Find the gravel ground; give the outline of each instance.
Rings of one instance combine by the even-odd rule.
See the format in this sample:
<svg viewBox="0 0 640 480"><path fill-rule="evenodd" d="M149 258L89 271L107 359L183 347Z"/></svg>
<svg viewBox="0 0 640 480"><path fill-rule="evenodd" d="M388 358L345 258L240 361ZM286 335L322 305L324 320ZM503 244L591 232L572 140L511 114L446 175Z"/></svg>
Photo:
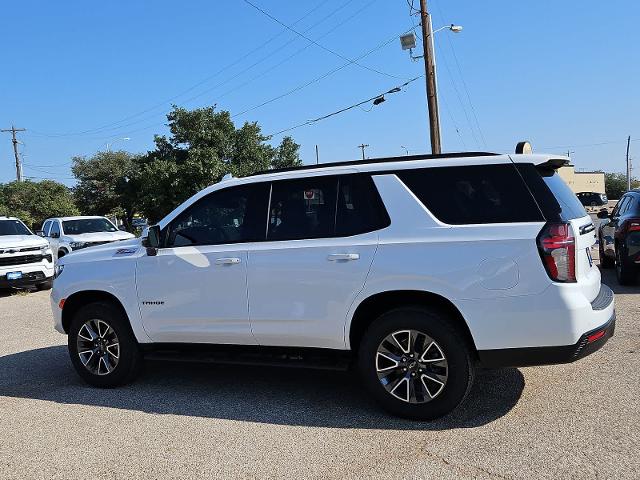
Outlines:
<svg viewBox="0 0 640 480"><path fill-rule="evenodd" d="M72 369L64 344L67 338L53 331L47 292L0 297L0 479L52 479L255 478L601 478L640 479L640 287L619 288L611 271L604 271L604 279L616 292L618 320L615 336L597 353L571 365L481 371L469 398L454 414L433 423L416 423L387 416L371 403L347 373L264 368L151 363L134 385L112 390L95 390L82 383Z"/></svg>

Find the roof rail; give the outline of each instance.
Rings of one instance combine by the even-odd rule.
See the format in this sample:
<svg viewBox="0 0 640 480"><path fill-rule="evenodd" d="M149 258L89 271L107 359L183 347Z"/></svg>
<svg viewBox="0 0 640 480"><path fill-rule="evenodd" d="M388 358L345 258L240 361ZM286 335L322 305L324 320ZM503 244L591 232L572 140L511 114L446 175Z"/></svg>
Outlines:
<svg viewBox="0 0 640 480"><path fill-rule="evenodd" d="M341 166L346 166L368 164L394 162L410 161L434 159L446 158L465 157L494 156L500 154L489 152L458 152L454 153L406 155L405 156L373 158L362 160L343 161L299 166L260 171L254 175L259 175L282 172L305 170Z"/></svg>

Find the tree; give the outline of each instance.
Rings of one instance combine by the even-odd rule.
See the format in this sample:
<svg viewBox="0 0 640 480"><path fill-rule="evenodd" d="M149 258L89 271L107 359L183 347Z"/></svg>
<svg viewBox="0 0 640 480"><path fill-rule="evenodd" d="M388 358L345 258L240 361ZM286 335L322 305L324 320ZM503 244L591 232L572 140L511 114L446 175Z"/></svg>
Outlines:
<svg viewBox="0 0 640 480"><path fill-rule="evenodd" d="M627 190L627 181L626 174L622 173L605 173L605 190L609 199L619 199ZM640 188L640 181L635 178L631 178L631 189Z"/></svg>
<svg viewBox="0 0 640 480"><path fill-rule="evenodd" d="M138 198L140 176L138 171L139 163L137 157L125 151L102 151L89 158L83 157L73 157L72 171L78 182L74 189L74 193L78 204L82 206L82 214L97 215L114 215L123 220L126 229L131 231L133 217L138 212L139 196Z"/></svg>
<svg viewBox="0 0 640 480"><path fill-rule="evenodd" d="M15 181L5 184L0 184L0 214L18 217L28 226L34 230L39 230L45 219L51 217L78 215L79 212L74 202L71 190L63 184L50 180L44 180L39 182L28 181L20 182Z"/></svg>
<svg viewBox="0 0 640 480"><path fill-rule="evenodd" d="M139 159L138 177L141 209L152 222L157 221L189 197L206 187L221 180L227 172L237 177L250 175L258 171L300 165L299 146L289 137L285 137L277 148L266 143L270 138L263 135L258 124L247 122L240 128L236 128L228 111L216 112L213 107L190 110L175 107L167 116L170 136L155 136L155 149Z"/></svg>

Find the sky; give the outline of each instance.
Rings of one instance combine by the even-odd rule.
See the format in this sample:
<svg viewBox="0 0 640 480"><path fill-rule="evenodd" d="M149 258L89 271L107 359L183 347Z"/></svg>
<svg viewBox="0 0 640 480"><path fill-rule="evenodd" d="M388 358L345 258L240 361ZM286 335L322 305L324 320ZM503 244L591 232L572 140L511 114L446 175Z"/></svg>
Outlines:
<svg viewBox="0 0 640 480"><path fill-rule="evenodd" d="M3 55L0 64L0 128L20 127L28 130L18 135L25 176L35 179L51 178L73 186L70 158L110 148L143 153L153 148L154 134L167 134L166 114L174 104L188 108L211 106L230 111L237 125L256 120L268 135L374 97L424 73L423 61L413 61L400 45L399 36L419 24L405 0L250 0L253 4L302 35L298 35L244 1L157 1L61 2L23 0L3 4L0 33ZM435 29L451 23L464 26L460 33L443 30L434 35L443 151L483 151L512 152L517 141L529 139L535 152L569 153L577 169L624 172L627 135L632 137L631 156L637 158L640 177L640 97L638 93L640 32L640 1L526 1L428 0ZM287 132L300 144L303 163L314 163L316 144L321 162L357 159L362 154L357 145L368 144L367 158L430 152L424 78L418 78L377 106L366 104L322 121ZM0 133L0 183L16 179L10 133ZM272 141L276 145L284 134L277 134Z"/></svg>

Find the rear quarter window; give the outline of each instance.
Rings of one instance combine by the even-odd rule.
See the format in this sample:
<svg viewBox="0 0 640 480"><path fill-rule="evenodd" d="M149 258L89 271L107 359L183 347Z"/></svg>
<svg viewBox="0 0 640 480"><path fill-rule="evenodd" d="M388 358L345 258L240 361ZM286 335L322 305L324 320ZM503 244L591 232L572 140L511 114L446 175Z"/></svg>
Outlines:
<svg viewBox="0 0 640 480"><path fill-rule="evenodd" d="M554 168L539 166L537 167L532 164L517 164L517 168L541 209L547 221L567 221L578 218L581 218L587 215L585 208L575 194L562 179Z"/></svg>
<svg viewBox="0 0 640 480"><path fill-rule="evenodd" d="M396 174L432 214L442 222L453 225L528 222L544 221L543 215L513 164L487 165L451 167L439 167L401 171Z"/></svg>

